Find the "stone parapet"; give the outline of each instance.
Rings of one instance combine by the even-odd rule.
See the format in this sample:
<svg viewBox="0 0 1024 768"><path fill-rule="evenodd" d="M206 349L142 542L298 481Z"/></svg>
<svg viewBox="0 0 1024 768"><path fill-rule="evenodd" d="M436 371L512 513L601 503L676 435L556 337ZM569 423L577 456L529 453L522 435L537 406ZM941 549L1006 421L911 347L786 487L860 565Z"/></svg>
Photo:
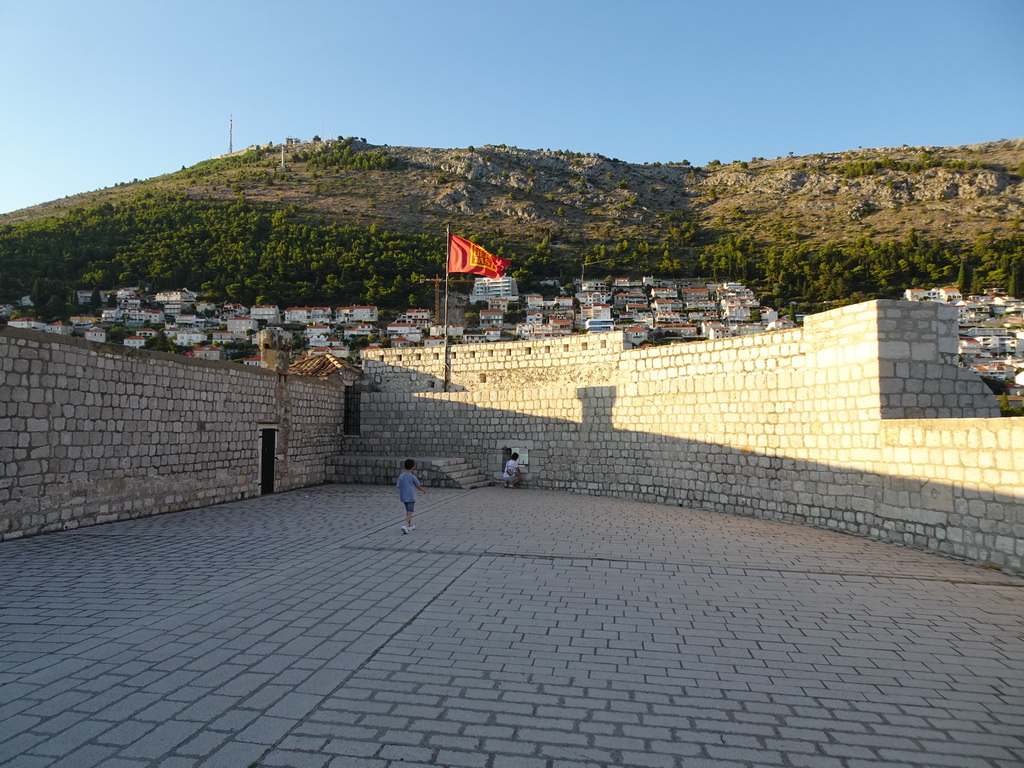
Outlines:
<svg viewBox="0 0 1024 768"><path fill-rule="evenodd" d="M271 462L275 488L281 490L325 482L327 457L340 453L343 393L340 382L298 378L236 364L198 360L8 328L0 330L0 479L0 539L219 503L259 495L262 486L261 429L274 429L276 462Z"/></svg>

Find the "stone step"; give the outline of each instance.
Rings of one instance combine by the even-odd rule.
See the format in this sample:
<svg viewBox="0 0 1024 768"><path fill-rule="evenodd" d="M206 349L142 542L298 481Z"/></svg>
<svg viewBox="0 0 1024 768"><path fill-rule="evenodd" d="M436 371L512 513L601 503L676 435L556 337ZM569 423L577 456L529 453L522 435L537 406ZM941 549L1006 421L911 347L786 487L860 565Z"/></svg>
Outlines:
<svg viewBox="0 0 1024 768"><path fill-rule="evenodd" d="M335 457L328 461L328 481L339 483L393 484L402 469L403 457L355 454L349 454ZM416 462L416 474L425 486L470 489L485 487L493 483L479 469L461 457L412 457Z"/></svg>

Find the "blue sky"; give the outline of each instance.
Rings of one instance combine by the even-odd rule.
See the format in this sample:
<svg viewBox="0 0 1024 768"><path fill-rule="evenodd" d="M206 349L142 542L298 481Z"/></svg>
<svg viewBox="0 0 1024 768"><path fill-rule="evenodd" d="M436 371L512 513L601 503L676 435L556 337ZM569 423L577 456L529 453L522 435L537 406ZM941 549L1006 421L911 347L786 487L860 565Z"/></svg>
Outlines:
<svg viewBox="0 0 1024 768"><path fill-rule="evenodd" d="M880 146L955 145L1024 137L1024 0L655 0L611 1L316 0L300 3L228 0L47 0L0 0L0 144L3 148L0 212L175 170L227 151L229 114L234 116L234 148L293 137L360 136L375 144L445 147L491 144L596 152L632 162L689 160L695 164Z"/></svg>

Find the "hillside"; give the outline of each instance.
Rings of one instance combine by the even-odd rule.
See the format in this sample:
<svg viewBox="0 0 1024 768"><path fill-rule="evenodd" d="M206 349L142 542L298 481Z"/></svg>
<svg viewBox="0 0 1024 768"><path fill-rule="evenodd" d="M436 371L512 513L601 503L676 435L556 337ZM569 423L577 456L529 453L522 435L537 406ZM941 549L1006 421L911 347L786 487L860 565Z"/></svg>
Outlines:
<svg viewBox="0 0 1024 768"><path fill-rule="evenodd" d="M129 277L157 287L180 278L206 282L212 295L275 298L288 282L305 280L303 289L289 292L294 300L360 295L375 267L363 265L359 274L322 267L357 242L384 239L358 256L385 269L392 283L376 299L401 303L422 291L402 282L401 274L435 274L442 269L444 226L513 259L518 278L527 281L553 277L563 282L585 269L598 273L626 272L745 280L777 301L833 302L854 294L889 296L910 284L954 279L1007 285L1024 267L1024 138L962 147L902 147L692 166L685 161L637 165L594 154L494 146L442 149L377 146L353 138L291 145L281 145L253 148L151 179L75 196L0 216L0 293L22 291L33 276L98 284ZM252 271L283 249L290 254L248 288ZM409 258L399 270L381 260L381 252L403 252ZM292 273L302 257L315 262L305 277ZM243 204L246 216L231 224L231 212ZM201 230L185 241L183 231L201 221ZM239 233L243 218L254 229ZM160 269L151 265L160 249ZM219 261L215 275L206 266Z"/></svg>
<svg viewBox="0 0 1024 768"><path fill-rule="evenodd" d="M440 232L448 222L460 230L491 231L503 239L560 239L581 244L638 237L656 241L683 212L718 232L745 234L766 243L900 237L911 227L924 237L970 240L980 234L1005 236L1018 231L1024 208L1024 139L957 147L866 149L813 156L747 160L696 168L686 162L636 165L597 155L497 146L461 149L434 149L376 146L349 139L302 144L285 150L285 170L281 172L280 146L263 148L205 162L162 177L75 196L0 216L0 225L60 214L73 206L121 199L140 190L171 189L218 199L233 199L241 189L249 199L277 205L296 205L346 224L375 225L410 233Z"/></svg>

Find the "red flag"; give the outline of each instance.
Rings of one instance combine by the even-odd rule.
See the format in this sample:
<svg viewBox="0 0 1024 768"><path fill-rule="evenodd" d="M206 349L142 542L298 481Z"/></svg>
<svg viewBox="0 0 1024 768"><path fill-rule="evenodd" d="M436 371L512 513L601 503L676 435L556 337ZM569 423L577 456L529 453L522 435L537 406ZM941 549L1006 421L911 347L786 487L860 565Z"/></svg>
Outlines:
<svg viewBox="0 0 1024 768"><path fill-rule="evenodd" d="M502 277L506 268L510 265L510 261L490 254L480 246L466 239L450 235L448 249L448 272L478 274L490 278L498 278Z"/></svg>

